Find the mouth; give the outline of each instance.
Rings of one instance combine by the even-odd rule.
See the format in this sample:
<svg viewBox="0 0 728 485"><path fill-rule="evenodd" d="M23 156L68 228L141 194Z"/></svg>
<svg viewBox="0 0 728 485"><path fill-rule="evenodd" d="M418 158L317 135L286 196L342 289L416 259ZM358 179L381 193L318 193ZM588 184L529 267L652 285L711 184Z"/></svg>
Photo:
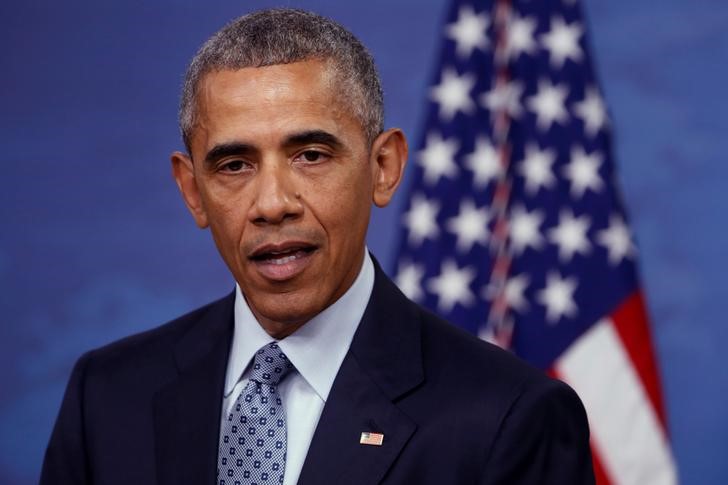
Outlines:
<svg viewBox="0 0 728 485"><path fill-rule="evenodd" d="M267 279L274 281L284 281L292 278L299 274L307 267L318 247L309 243L297 241L289 241L277 244L268 244L258 247L249 255L249 259L254 265L260 274Z"/></svg>

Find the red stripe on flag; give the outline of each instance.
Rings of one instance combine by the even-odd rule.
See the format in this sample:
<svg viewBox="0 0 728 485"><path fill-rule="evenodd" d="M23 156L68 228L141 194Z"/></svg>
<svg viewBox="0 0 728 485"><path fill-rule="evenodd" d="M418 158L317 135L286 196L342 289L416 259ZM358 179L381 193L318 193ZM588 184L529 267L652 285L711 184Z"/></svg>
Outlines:
<svg viewBox="0 0 728 485"><path fill-rule="evenodd" d="M630 358L663 428L667 434L666 419L660 383L650 332L645 304L641 291L638 290L628 297L611 316L614 325L626 351Z"/></svg>
<svg viewBox="0 0 728 485"><path fill-rule="evenodd" d="M596 481L596 485L611 485L612 482L609 478L602 464L596 449L592 446L592 453L593 467Z"/></svg>

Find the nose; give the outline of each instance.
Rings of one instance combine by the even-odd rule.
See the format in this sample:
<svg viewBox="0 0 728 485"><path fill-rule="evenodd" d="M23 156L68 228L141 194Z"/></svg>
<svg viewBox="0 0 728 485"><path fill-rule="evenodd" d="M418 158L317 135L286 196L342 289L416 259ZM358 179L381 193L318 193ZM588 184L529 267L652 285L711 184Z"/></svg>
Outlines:
<svg viewBox="0 0 728 485"><path fill-rule="evenodd" d="M303 207L295 188L295 180L290 168L287 163L261 163L255 180L256 188L255 196L251 206L249 216L251 221L256 224L279 224L287 220L299 218L302 213Z"/></svg>

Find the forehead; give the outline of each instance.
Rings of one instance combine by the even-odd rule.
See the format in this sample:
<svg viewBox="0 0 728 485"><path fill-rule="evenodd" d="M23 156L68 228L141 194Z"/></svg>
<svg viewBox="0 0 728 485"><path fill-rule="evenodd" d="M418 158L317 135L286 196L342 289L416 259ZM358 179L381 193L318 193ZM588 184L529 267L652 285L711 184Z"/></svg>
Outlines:
<svg viewBox="0 0 728 485"><path fill-rule="evenodd" d="M197 93L197 121L193 134L193 140L200 135L229 138L235 132L257 137L283 135L288 131L317 128L329 131L357 131L363 136L362 124L356 119L350 104L342 94L332 70L327 62L320 60L308 60L286 64L217 71L209 73L202 78Z"/></svg>

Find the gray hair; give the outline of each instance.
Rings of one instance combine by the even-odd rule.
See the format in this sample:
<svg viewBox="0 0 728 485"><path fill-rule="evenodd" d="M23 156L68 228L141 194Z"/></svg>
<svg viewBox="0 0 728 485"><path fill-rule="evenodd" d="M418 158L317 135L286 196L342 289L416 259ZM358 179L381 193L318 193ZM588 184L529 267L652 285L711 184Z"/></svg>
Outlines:
<svg viewBox="0 0 728 485"><path fill-rule="evenodd" d="M179 124L185 146L190 153L191 134L196 122L196 97L199 84L204 76L210 72L276 65L316 59L327 61L336 81L341 84L339 91L347 94L341 98L347 100L353 114L360 122L369 145L383 129L383 95L380 80L372 57L360 41L351 33L336 22L313 13L295 9L268 9L251 13L233 20L206 41L191 61L184 79L179 114Z"/></svg>

